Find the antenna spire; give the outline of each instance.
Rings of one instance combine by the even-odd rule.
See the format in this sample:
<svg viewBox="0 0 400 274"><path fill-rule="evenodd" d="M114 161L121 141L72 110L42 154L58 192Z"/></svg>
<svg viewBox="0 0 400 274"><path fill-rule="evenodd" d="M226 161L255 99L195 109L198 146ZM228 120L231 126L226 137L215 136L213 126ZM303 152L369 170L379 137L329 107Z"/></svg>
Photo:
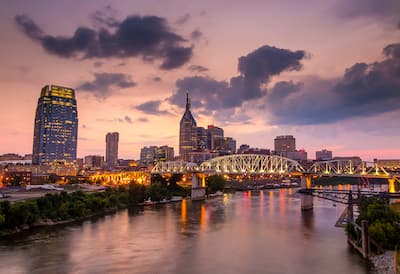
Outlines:
<svg viewBox="0 0 400 274"><path fill-rule="evenodd" d="M186 101L186 110L190 110L190 103L189 92L187 89L186 96L187 94L186 98L187 96Z"/></svg>

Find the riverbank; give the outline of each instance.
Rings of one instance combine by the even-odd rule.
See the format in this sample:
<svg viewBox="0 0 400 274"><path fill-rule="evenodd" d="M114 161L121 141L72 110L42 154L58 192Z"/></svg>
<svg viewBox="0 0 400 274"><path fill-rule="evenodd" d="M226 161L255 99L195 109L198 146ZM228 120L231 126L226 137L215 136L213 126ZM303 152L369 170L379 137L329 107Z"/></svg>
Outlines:
<svg viewBox="0 0 400 274"><path fill-rule="evenodd" d="M371 256L369 259L373 265L373 273L376 274L391 274L395 273L394 270L394 252L392 251L386 251L384 254Z"/></svg>

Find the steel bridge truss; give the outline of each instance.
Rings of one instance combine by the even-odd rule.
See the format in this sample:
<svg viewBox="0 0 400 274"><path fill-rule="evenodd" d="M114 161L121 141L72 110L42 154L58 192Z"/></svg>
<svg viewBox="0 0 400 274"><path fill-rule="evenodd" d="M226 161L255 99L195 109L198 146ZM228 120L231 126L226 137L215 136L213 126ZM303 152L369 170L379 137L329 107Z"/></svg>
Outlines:
<svg viewBox="0 0 400 274"><path fill-rule="evenodd" d="M292 173L303 173L304 171L303 167L296 161L279 156L275 156L251 154L237 154L235 155L231 155L213 158L202 163L199 168L202 172L210 174L236 174L241 175L250 174L260 175L267 174L286 175Z"/></svg>
<svg viewBox="0 0 400 274"><path fill-rule="evenodd" d="M177 161L167 161L163 162L159 161L154 167L151 172L153 174L163 174L167 173L176 174L181 174L193 172L198 171L198 165L194 163L189 162Z"/></svg>
<svg viewBox="0 0 400 274"><path fill-rule="evenodd" d="M349 160L334 160L328 161L316 162L311 166L307 172L313 174L324 176L341 176L352 177L389 178L393 176L390 173L386 171L384 167L378 165L378 164L370 162L362 162L358 165L355 165L353 161Z"/></svg>

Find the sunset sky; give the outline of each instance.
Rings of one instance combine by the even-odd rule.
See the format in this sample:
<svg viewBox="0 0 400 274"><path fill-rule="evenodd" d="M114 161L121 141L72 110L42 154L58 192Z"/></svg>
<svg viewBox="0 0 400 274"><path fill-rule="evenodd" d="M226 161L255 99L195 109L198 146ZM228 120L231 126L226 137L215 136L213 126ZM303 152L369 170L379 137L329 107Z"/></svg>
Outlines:
<svg viewBox="0 0 400 274"><path fill-rule="evenodd" d="M178 148L179 121L184 111L185 94L188 89L192 100L192 112L199 126L216 125L224 128L226 136L236 138L238 147L244 143L256 147L273 149L274 136L290 134L296 136L297 148L304 148L313 159L316 151L325 148L333 150L334 156L360 156L365 160L376 158L400 158L400 0L354 0L208 1L159 0L69 1L40 0L32 1L12 1L0 0L0 89L2 134L0 145L0 153L32 154L34 114L41 88L49 83L74 88L77 96L79 125L78 157L93 154L105 155L105 134L117 130L120 134L119 157L137 159L143 146L167 144Z"/></svg>

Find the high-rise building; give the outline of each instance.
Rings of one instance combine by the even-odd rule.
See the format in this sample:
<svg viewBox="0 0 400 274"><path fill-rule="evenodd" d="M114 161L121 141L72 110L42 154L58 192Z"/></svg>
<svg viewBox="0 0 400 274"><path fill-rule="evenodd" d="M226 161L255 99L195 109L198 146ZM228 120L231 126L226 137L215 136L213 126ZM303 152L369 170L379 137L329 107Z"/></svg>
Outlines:
<svg viewBox="0 0 400 274"><path fill-rule="evenodd" d="M316 160L319 161L328 160L332 160L332 151L331 151L324 149L320 151L316 151Z"/></svg>
<svg viewBox="0 0 400 274"><path fill-rule="evenodd" d="M77 145L77 132L78 128L77 107L74 89L52 85L48 85L42 88L40 97L36 109L34 130L32 163L35 164L49 163L58 160L72 161L76 159Z"/></svg>
<svg viewBox="0 0 400 274"><path fill-rule="evenodd" d="M182 160L189 161L189 153L194 150L197 146L196 142L197 138L197 125L195 120L191 113L190 108L190 100L188 94L187 94L185 111L181 119L180 123L179 146L179 154Z"/></svg>
<svg viewBox="0 0 400 274"><path fill-rule="evenodd" d="M119 134L118 132L115 132L111 133L107 133L106 138L106 164L108 168L114 168L118 163L118 150Z"/></svg>
<svg viewBox="0 0 400 274"><path fill-rule="evenodd" d="M208 149L208 137L207 130L203 127L197 127L197 143L196 141L197 146L197 150L203 150Z"/></svg>
<svg viewBox="0 0 400 274"><path fill-rule="evenodd" d="M223 149L226 154L235 154L236 152L236 140L231 137L224 137L223 140L224 140L223 145Z"/></svg>
<svg viewBox="0 0 400 274"><path fill-rule="evenodd" d="M212 150L221 150L223 149L224 141L224 132L222 128L214 126L215 125L208 125L207 131L208 135L208 148Z"/></svg>
<svg viewBox="0 0 400 274"><path fill-rule="evenodd" d="M285 135L281 136L277 136L274 140L274 143L275 153L279 155L280 154L287 154L284 152L291 152L296 151L296 149L295 138L291 135Z"/></svg>

